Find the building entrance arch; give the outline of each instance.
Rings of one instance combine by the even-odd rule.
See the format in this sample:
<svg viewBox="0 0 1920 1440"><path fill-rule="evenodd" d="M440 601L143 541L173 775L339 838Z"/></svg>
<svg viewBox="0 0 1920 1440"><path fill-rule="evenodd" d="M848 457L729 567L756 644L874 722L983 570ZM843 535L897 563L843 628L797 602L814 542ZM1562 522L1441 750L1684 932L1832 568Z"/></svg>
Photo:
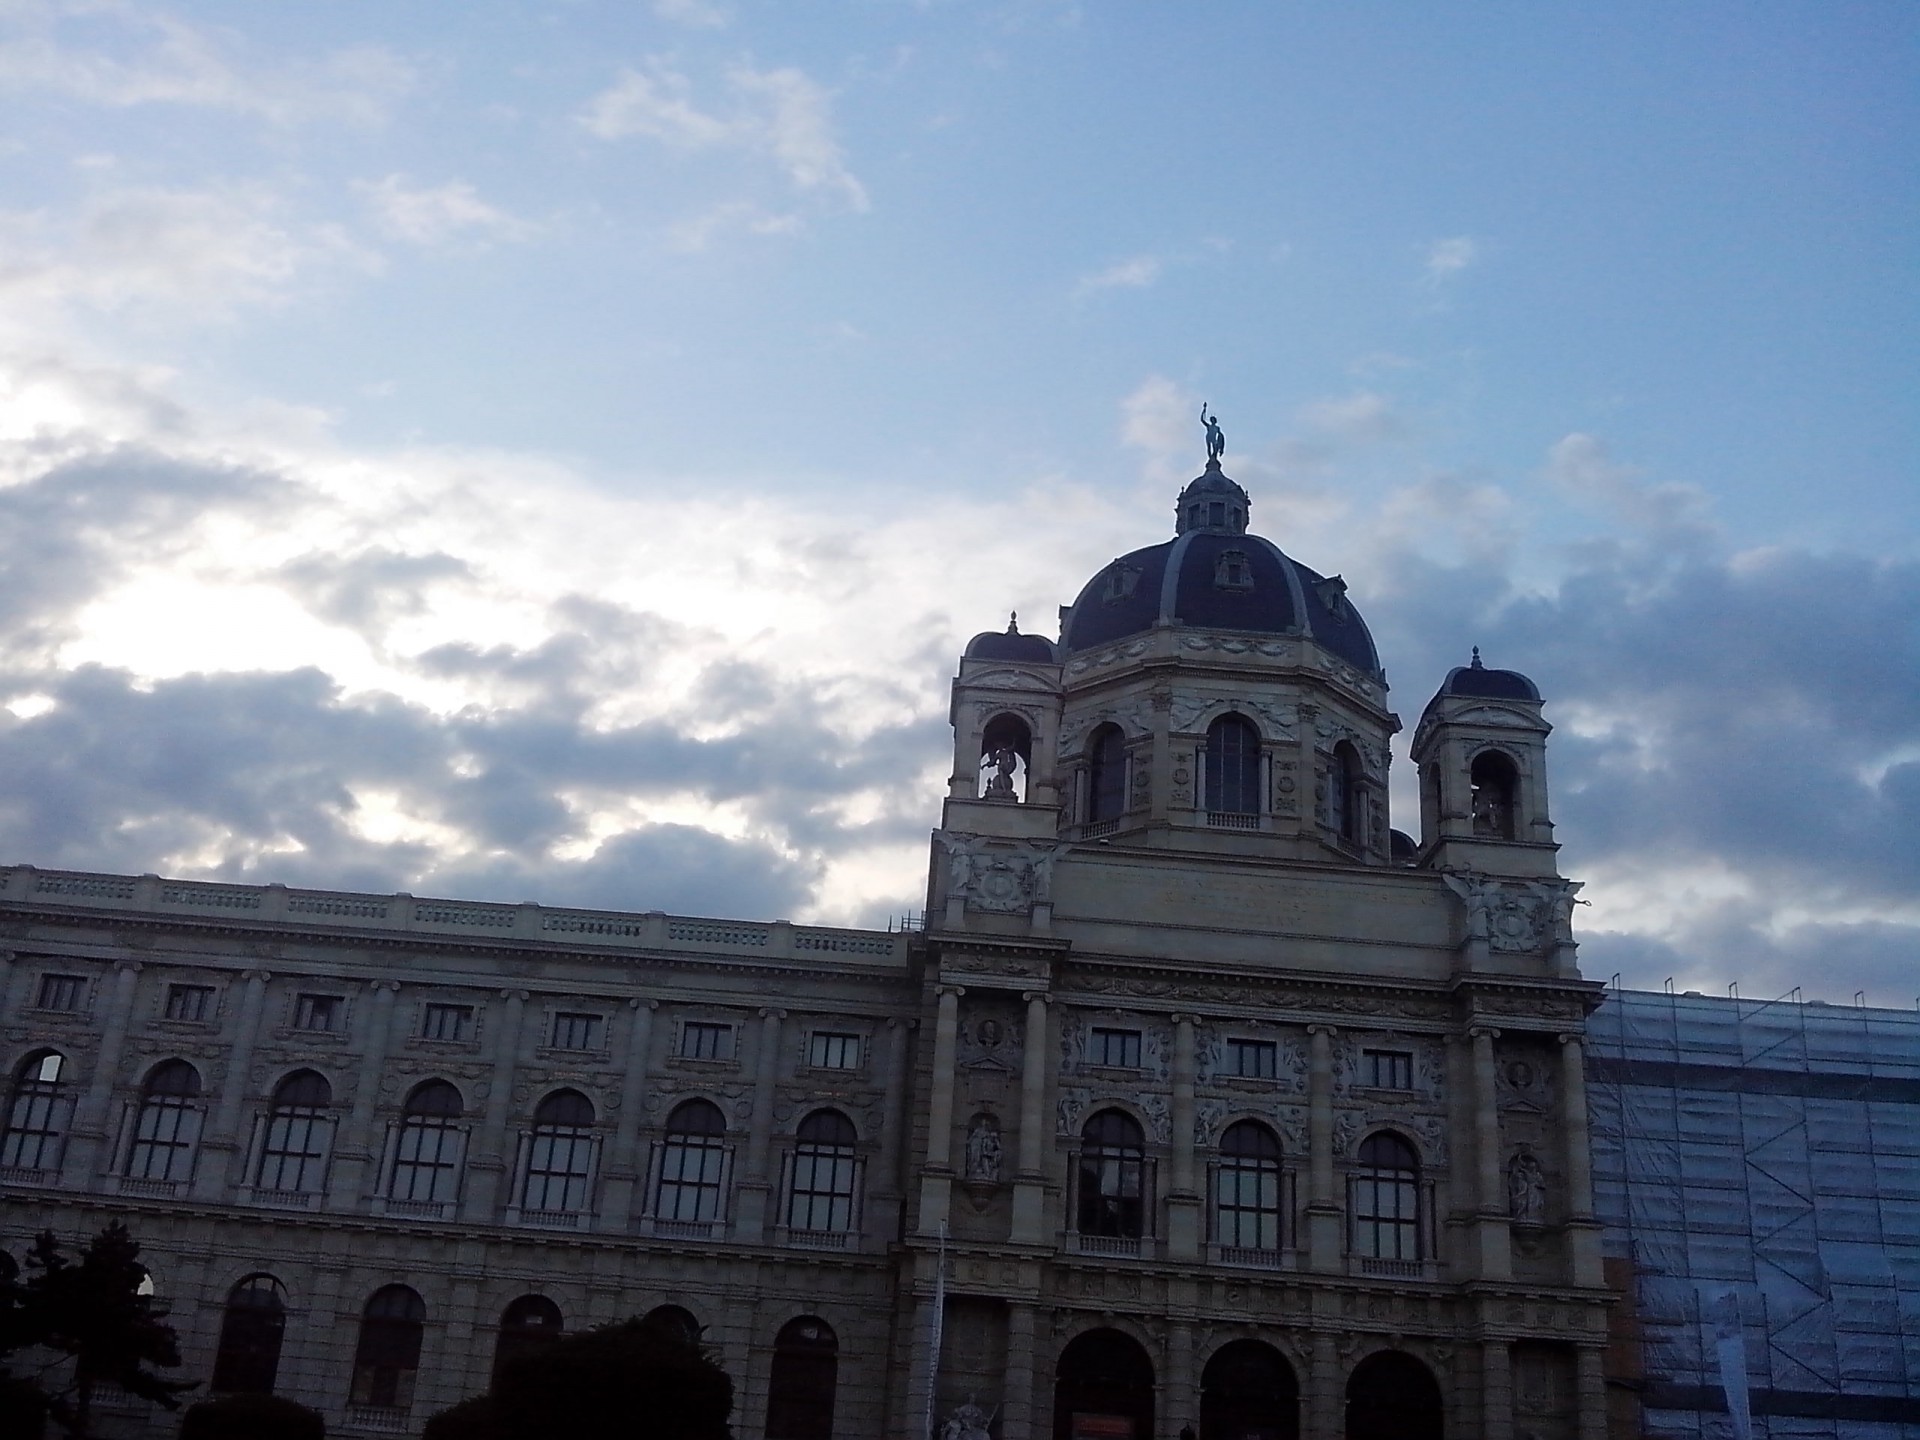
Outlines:
<svg viewBox="0 0 1920 1440"><path fill-rule="evenodd" d="M1101 1328L1076 1336L1062 1351L1056 1370L1053 1440L1154 1440L1154 1374L1151 1359L1138 1341L1118 1330Z"/></svg>
<svg viewBox="0 0 1920 1440"><path fill-rule="evenodd" d="M1210 1358L1202 1374L1200 1440L1299 1440L1299 1390L1293 1369L1274 1347L1253 1338L1229 1342Z"/></svg>
<svg viewBox="0 0 1920 1440"><path fill-rule="evenodd" d="M1346 1440L1444 1440L1443 1400L1438 1382L1425 1364L1403 1351L1381 1351L1367 1357L1353 1371L1346 1388Z"/></svg>

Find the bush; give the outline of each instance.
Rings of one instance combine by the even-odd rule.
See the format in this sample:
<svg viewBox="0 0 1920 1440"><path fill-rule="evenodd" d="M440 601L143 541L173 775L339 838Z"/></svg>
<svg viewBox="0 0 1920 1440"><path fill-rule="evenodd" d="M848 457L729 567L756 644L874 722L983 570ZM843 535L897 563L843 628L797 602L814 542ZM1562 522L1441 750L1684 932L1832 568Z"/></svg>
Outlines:
<svg viewBox="0 0 1920 1440"><path fill-rule="evenodd" d="M728 1420L733 1405L732 1380L698 1343L663 1322L635 1319L559 1339L537 1352L507 1363L492 1392L506 1440L617 1440L644 1435L653 1440L733 1440Z"/></svg>
<svg viewBox="0 0 1920 1440"><path fill-rule="evenodd" d="M40 1440L44 1434L48 1403L46 1397L27 1380L0 1375L0 1434L15 1440Z"/></svg>
<svg viewBox="0 0 1920 1440"><path fill-rule="evenodd" d="M179 1440L325 1440L326 1428L322 1414L281 1396L254 1394L230 1394L193 1405L185 1411Z"/></svg>
<svg viewBox="0 0 1920 1440"><path fill-rule="evenodd" d="M490 1395L478 1395L470 1398L432 1416L424 1428L422 1440L508 1440L495 1402Z"/></svg>

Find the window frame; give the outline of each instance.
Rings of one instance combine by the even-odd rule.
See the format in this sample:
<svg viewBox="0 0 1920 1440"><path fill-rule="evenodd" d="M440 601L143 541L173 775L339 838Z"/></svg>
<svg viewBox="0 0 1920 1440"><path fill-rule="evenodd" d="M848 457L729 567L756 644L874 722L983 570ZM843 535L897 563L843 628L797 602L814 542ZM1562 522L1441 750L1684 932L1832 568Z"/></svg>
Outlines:
<svg viewBox="0 0 1920 1440"><path fill-rule="evenodd" d="M53 1013L80 1013L85 1010L88 991L88 981L85 975L61 971L41 972L36 990L35 1009Z"/></svg>
<svg viewBox="0 0 1920 1440"><path fill-rule="evenodd" d="M545 1096L536 1108L526 1136L526 1151L520 1177L519 1195L521 1212L544 1215L582 1215L590 1213L598 1150L597 1111L583 1093L569 1087L556 1090ZM565 1120L551 1113L569 1096L584 1104L589 1118Z"/></svg>
<svg viewBox="0 0 1920 1440"><path fill-rule="evenodd" d="M15 1068L9 1091L4 1125L0 1125L0 1167L45 1175L60 1171L75 1097L66 1078L72 1068L72 1059L55 1047L44 1047L26 1055ZM40 1073L29 1078L29 1069L44 1072L49 1061L55 1062L51 1079Z"/></svg>
<svg viewBox="0 0 1920 1440"><path fill-rule="evenodd" d="M649 1212L656 1221L696 1224L724 1221L731 1152L724 1112L706 1097L692 1097L673 1107L663 1128ZM696 1115L703 1118L710 1112L718 1121L719 1129L696 1128L689 1123Z"/></svg>
<svg viewBox="0 0 1920 1440"><path fill-rule="evenodd" d="M1152 1232L1150 1164L1147 1154L1145 1129L1135 1117L1119 1107L1106 1107L1090 1116L1082 1128L1075 1164L1076 1190L1074 1211L1075 1233L1082 1236L1140 1240ZM1095 1138L1094 1126L1116 1116L1121 1126L1102 1126L1115 1132L1111 1137Z"/></svg>
<svg viewBox="0 0 1920 1440"><path fill-rule="evenodd" d="M208 1390L223 1394L245 1393L274 1394L283 1345L287 1311L285 1286L273 1274L257 1272L245 1276L228 1290ZM242 1295L264 1294L270 1303L243 1301Z"/></svg>
<svg viewBox="0 0 1920 1440"><path fill-rule="evenodd" d="M161 1018L169 1022L188 1024L207 1024L213 1020L217 1008L215 1000L216 987L210 984L190 982L169 982L163 1002Z"/></svg>
<svg viewBox="0 0 1920 1440"><path fill-rule="evenodd" d="M1418 1152L1411 1142L1397 1132L1388 1130L1371 1133L1359 1146L1350 1179L1350 1251L1362 1259L1415 1263L1426 1260L1427 1240L1421 1214L1422 1173ZM1370 1148L1378 1155L1389 1145L1398 1146L1409 1164L1387 1165L1368 1158ZM1386 1196L1391 1204L1381 1203Z"/></svg>
<svg viewBox="0 0 1920 1440"><path fill-rule="evenodd" d="M1229 1248L1276 1253L1289 1245L1285 1156L1278 1135L1266 1123L1248 1116L1233 1122L1222 1132L1216 1169L1213 1220L1215 1243ZM1228 1149L1232 1137L1258 1134L1268 1148ZM1255 1192L1250 1201L1245 1193L1250 1179Z"/></svg>
<svg viewBox="0 0 1920 1440"><path fill-rule="evenodd" d="M1365 1088L1402 1093L1414 1091L1414 1055L1410 1050L1388 1047L1368 1047L1362 1049L1360 1060Z"/></svg>
<svg viewBox="0 0 1920 1440"><path fill-rule="evenodd" d="M393 1157L383 1194L388 1201L411 1205L449 1205L458 1201L463 1179L467 1129L464 1119L464 1098L452 1083L436 1077L412 1087L394 1131ZM434 1086L444 1086L455 1094L457 1108L451 1111L417 1108L423 1095L431 1094ZM421 1193L421 1180L425 1180L425 1193Z"/></svg>
<svg viewBox="0 0 1920 1440"><path fill-rule="evenodd" d="M176 1184L190 1180L200 1132L202 1087L198 1070L187 1061L172 1058L152 1068L132 1109L131 1123L120 1178L140 1182ZM172 1088L180 1076L188 1077L184 1088Z"/></svg>
<svg viewBox="0 0 1920 1440"><path fill-rule="evenodd" d="M422 1004L419 1038L429 1043L463 1044L472 1041L477 1008L470 1003L429 1001ZM447 1027L445 1023L450 1017L452 1021L452 1034L443 1033Z"/></svg>
<svg viewBox="0 0 1920 1440"><path fill-rule="evenodd" d="M811 1110L798 1124L789 1161L783 1218L788 1231L848 1234L858 1233L862 1168L857 1129L846 1115L831 1106ZM810 1126L821 1132L837 1121L833 1135L806 1134Z"/></svg>
<svg viewBox="0 0 1920 1440"><path fill-rule="evenodd" d="M1276 1041L1254 1037L1230 1036L1226 1042L1227 1055L1231 1063L1227 1073L1231 1078L1242 1079L1273 1080L1278 1078L1278 1045ZM1263 1057L1263 1061L1250 1070L1245 1063L1248 1055Z"/></svg>
<svg viewBox="0 0 1920 1440"><path fill-rule="evenodd" d="M1135 1070L1143 1069L1144 1053L1144 1032L1137 1028L1103 1025L1089 1026L1087 1047L1088 1064L1097 1068ZM1115 1041L1119 1044L1121 1058L1117 1060L1111 1057Z"/></svg>
<svg viewBox="0 0 1920 1440"><path fill-rule="evenodd" d="M383 1287L371 1296L362 1312L356 1343L349 1396L350 1403L358 1407L405 1412L410 1409L419 1372L427 1310L421 1296L409 1286L396 1284ZM388 1308L375 1311L385 1301Z"/></svg>
<svg viewBox="0 0 1920 1440"><path fill-rule="evenodd" d="M1201 769L1205 809L1210 813L1258 816L1265 813L1263 776L1264 763L1262 738L1257 725L1239 712L1229 712L1214 719L1206 730Z"/></svg>
<svg viewBox="0 0 1920 1440"><path fill-rule="evenodd" d="M857 1031L816 1029L809 1032L807 1064L810 1069L842 1071L860 1070L864 1062L864 1037Z"/></svg>
<svg viewBox="0 0 1920 1440"><path fill-rule="evenodd" d="M734 1041L735 1026L732 1022L701 1019L682 1020L676 1048L676 1058L706 1063L730 1063L735 1059L736 1049Z"/></svg>
<svg viewBox="0 0 1920 1440"><path fill-rule="evenodd" d="M598 1011L555 1009L551 1014L547 1049L572 1053L597 1053L605 1048L605 1015ZM571 1043L563 1038L563 1026L567 1028L565 1033L571 1036L574 1025L584 1025L584 1043Z"/></svg>
<svg viewBox="0 0 1920 1440"><path fill-rule="evenodd" d="M298 1032L318 1034L340 1034L343 1030L346 1011L346 997L339 993L302 991L295 994L290 1028Z"/></svg>
<svg viewBox="0 0 1920 1440"><path fill-rule="evenodd" d="M331 1085L316 1071L309 1068L291 1072L276 1085L265 1115L258 1161L254 1170L254 1191L277 1196L297 1195L314 1196L324 1193L330 1162L334 1119ZM326 1090L325 1101L282 1100L294 1081L313 1076ZM289 1175L289 1166L294 1184L283 1183Z"/></svg>

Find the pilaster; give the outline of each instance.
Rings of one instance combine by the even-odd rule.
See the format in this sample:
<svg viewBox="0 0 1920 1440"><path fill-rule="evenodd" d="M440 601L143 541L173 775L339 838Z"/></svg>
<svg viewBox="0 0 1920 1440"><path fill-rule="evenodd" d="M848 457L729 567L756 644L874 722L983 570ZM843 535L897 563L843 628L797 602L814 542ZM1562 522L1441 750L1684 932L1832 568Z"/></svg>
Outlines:
<svg viewBox="0 0 1920 1440"><path fill-rule="evenodd" d="M1309 1264L1314 1271L1338 1270L1342 1251L1342 1210L1335 1197L1333 1142L1333 1086L1332 1041L1336 1027L1324 1025L1308 1026L1310 1041L1309 1089L1309 1202L1307 1207Z"/></svg>
<svg viewBox="0 0 1920 1440"><path fill-rule="evenodd" d="M735 1236L750 1243L761 1243L770 1218L772 1181L769 1166L773 1101L779 1072L781 1028L787 1012L781 1009L770 1007L760 1009L761 1029L755 1057L755 1078L744 1179L739 1186L735 1225Z"/></svg>
<svg viewBox="0 0 1920 1440"><path fill-rule="evenodd" d="M1168 1258L1175 1262L1190 1262L1199 1259L1203 1200L1196 1187L1195 1140L1195 1029L1192 1015L1176 1015L1172 1079L1172 1184L1168 1197Z"/></svg>
<svg viewBox="0 0 1920 1440"><path fill-rule="evenodd" d="M933 1067L929 1091L927 1146L921 1184L919 1227L923 1235L938 1236L946 1226L950 1213L953 1175L952 1158L952 1126L959 999L964 993L963 986L937 986L937 1010Z"/></svg>
<svg viewBox="0 0 1920 1440"><path fill-rule="evenodd" d="M1479 1276L1486 1281L1504 1282L1512 1279L1512 1256L1510 1222L1502 1162L1493 1042L1500 1032L1492 1027L1475 1027L1469 1032L1473 1048L1475 1099L1475 1151L1477 1186L1475 1226L1478 1239Z"/></svg>
<svg viewBox="0 0 1920 1440"><path fill-rule="evenodd" d="M141 963L125 959L116 964L111 998L104 1002L107 1008L104 1030L87 1089L75 1113L63 1170L67 1177L88 1190L101 1189L105 1171L114 1159L108 1152L107 1111L120 1071L127 1029L132 1012Z"/></svg>
<svg viewBox="0 0 1920 1440"><path fill-rule="evenodd" d="M1014 1190L1011 1238L1015 1243L1038 1244L1043 1239L1045 1214L1046 1095L1050 1041L1048 998L1044 992L1022 992L1027 1006L1022 1058L1022 1085L1017 1165Z"/></svg>

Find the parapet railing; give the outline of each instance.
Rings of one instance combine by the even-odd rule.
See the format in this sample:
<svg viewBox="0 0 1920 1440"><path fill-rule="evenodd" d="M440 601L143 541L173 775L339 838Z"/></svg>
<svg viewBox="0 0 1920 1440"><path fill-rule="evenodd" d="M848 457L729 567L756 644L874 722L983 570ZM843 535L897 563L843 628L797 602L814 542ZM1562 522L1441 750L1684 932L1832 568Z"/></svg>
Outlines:
<svg viewBox="0 0 1920 1440"><path fill-rule="evenodd" d="M378 895L295 889L279 885L252 886L49 870L20 866L0 870L0 903L40 903L87 910L303 924L332 929L367 930L551 943L571 948L662 949L830 961L837 966L902 960L910 937L905 933L667 915L659 910L639 913L547 907L535 903L501 904L417 897L405 893Z"/></svg>

